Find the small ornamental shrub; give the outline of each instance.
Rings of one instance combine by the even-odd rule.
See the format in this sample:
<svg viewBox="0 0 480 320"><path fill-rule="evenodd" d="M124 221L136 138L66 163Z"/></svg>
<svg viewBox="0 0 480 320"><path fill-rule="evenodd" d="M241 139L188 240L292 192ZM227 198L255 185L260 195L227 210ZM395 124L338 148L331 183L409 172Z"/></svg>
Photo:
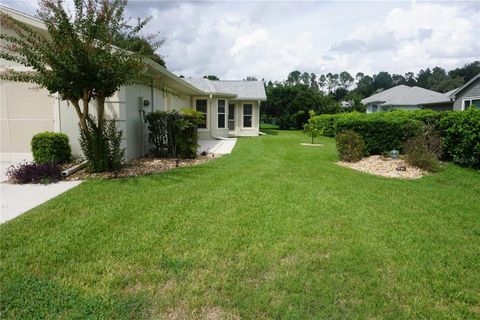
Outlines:
<svg viewBox="0 0 480 320"><path fill-rule="evenodd" d="M310 118L306 124L304 126L304 131L311 139L311 144L313 144L314 143L314 139L322 134L319 127L312 123L312 120L315 115L316 114L312 111L310 111Z"/></svg>
<svg viewBox="0 0 480 320"><path fill-rule="evenodd" d="M160 156L186 158L196 158L198 147L198 134L197 126L203 122L203 115L195 110L185 109L180 113L176 111L167 112L163 111L156 111L147 115L145 120L147 123L149 131L149 140L153 145L152 153L156 156Z"/></svg>
<svg viewBox="0 0 480 320"><path fill-rule="evenodd" d="M40 163L65 163L71 161L71 149L69 144L69 140L68 136L63 133L49 132L44 132L35 135L32 139L31 144L32 152L35 162Z"/></svg>
<svg viewBox="0 0 480 320"><path fill-rule="evenodd" d="M439 122L439 128L442 139L442 144L444 152L444 156L447 160L451 160L460 165L475 167L480 169L480 110L471 107L464 111L458 112L456 111L447 113Z"/></svg>
<svg viewBox="0 0 480 320"><path fill-rule="evenodd" d="M336 135L336 144L340 159L343 161L352 162L356 162L360 160L363 156L365 152L365 145L361 135L351 130L346 130L348 131L341 132Z"/></svg>
<svg viewBox="0 0 480 320"><path fill-rule="evenodd" d="M16 165L13 165L7 169L6 175L12 182L20 184L35 183L39 183L46 184L59 181L61 178L61 171L58 165L54 164L46 163L43 164L39 163L25 163L27 162Z"/></svg>
<svg viewBox="0 0 480 320"><path fill-rule="evenodd" d="M403 147L406 157L405 159L409 164L430 172L435 172L439 171L440 167L438 159L441 157L442 153L441 138L439 133L434 130L431 126L426 126L425 130L420 134L415 137L409 139L405 142Z"/></svg>
<svg viewBox="0 0 480 320"><path fill-rule="evenodd" d="M80 130L80 145L84 155L88 163L88 169L93 172L117 171L121 168L125 155L125 150L121 146L123 135L122 131L117 129L116 122L115 120L106 120L102 122L101 127L98 126L95 120L89 117L87 123L87 132L81 129Z"/></svg>

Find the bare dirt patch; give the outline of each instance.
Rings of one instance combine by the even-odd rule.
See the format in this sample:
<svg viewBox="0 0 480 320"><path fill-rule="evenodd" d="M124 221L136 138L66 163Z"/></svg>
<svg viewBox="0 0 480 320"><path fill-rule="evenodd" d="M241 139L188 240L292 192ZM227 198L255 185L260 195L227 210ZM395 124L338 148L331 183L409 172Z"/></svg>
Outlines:
<svg viewBox="0 0 480 320"><path fill-rule="evenodd" d="M363 172L384 177L406 179L417 179L427 174L427 172L421 169L412 166L406 163L406 161L402 159L392 159L376 155L374 156L366 157L359 161L354 163L338 161L337 164ZM396 169L401 168L405 169L403 172Z"/></svg>
<svg viewBox="0 0 480 320"><path fill-rule="evenodd" d="M113 179L142 176L159 173L179 167L183 167L195 165L207 162L214 159L221 157L221 155L208 155L206 156L200 156L195 159L179 159L179 160L177 165L177 159L167 158L142 158L131 160L124 165L120 171L116 172L94 173L89 172L85 169L82 169L67 177L66 180L75 180L98 179Z"/></svg>

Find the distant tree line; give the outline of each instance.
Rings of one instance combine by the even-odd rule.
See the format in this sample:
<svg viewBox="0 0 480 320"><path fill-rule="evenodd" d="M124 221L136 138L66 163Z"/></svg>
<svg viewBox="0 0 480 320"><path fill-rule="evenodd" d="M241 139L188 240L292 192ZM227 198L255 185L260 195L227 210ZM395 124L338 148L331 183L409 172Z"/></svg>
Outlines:
<svg viewBox="0 0 480 320"><path fill-rule="evenodd" d="M445 69L438 67L423 69L416 74L412 72L408 72L403 75L382 71L371 76L360 72L354 75L344 71L338 74L328 73L319 75L312 73L297 71L292 71L284 81L269 81L266 85L267 101L262 104L262 118L267 119L275 119L282 128L296 128L301 129L309 116L309 111L313 111L317 114L329 114L350 111L357 111L364 112L366 107L361 104L362 99L376 93L399 85L416 86L444 93L454 89L464 84L480 72L480 61L476 61L447 72ZM341 102L344 107L340 108Z"/></svg>

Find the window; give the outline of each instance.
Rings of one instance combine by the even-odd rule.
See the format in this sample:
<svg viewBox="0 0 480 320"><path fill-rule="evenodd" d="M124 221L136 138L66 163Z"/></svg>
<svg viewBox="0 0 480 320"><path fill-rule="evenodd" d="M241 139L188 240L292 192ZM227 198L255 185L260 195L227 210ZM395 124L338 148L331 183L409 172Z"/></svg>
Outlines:
<svg viewBox="0 0 480 320"><path fill-rule="evenodd" d="M480 109L480 98L478 99L467 99L463 100L463 110L465 110L471 106L472 106L476 108Z"/></svg>
<svg viewBox="0 0 480 320"><path fill-rule="evenodd" d="M198 99L200 100L196 100L196 111L203 113L203 115L204 123L198 125L198 128L204 129L207 128L207 100L205 99Z"/></svg>
<svg viewBox="0 0 480 320"><path fill-rule="evenodd" d="M218 123L217 121L218 127L219 128L225 128L225 119L226 121L225 112L225 104L226 104L225 100L218 100L218 111L217 115Z"/></svg>
<svg viewBox="0 0 480 320"><path fill-rule="evenodd" d="M372 105L371 108L372 113L373 112L377 112L378 108L378 106L376 105Z"/></svg>
<svg viewBox="0 0 480 320"><path fill-rule="evenodd" d="M235 105L234 103L230 103L228 109L228 129L231 131L235 130Z"/></svg>
<svg viewBox="0 0 480 320"><path fill-rule="evenodd" d="M243 107L243 127L247 128L251 128L252 126L253 104L244 104Z"/></svg>

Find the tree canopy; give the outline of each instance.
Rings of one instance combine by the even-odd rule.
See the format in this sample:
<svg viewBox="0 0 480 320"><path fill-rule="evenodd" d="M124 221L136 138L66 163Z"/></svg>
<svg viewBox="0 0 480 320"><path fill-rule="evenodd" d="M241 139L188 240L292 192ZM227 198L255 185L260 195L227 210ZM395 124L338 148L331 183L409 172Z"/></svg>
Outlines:
<svg viewBox="0 0 480 320"><path fill-rule="evenodd" d="M438 67L421 70L416 74L410 71L403 74L394 74L384 71L371 75L360 72L353 75L346 71L337 74L333 73L319 74L303 72L298 70L290 72L284 81L276 82L269 81L266 86L267 101L262 104L262 113L264 118L278 118L283 127L296 127L300 129L308 118L308 111L312 110L317 114L354 111L365 112L366 108L361 102L362 99L380 91L399 85L417 86L443 93L459 87L480 72L480 61L476 61L448 72L442 68ZM340 108L340 102L344 105Z"/></svg>
<svg viewBox="0 0 480 320"><path fill-rule="evenodd" d="M96 152L104 150L109 142L104 137L105 120L105 99L115 94L121 87L143 79L147 70L144 61L145 56L152 57L152 51L156 44L149 38L141 37L140 32L150 19L138 19L133 26L124 15L127 0L76 0L71 13L62 0L40 0L37 16L46 25L47 35L40 33L5 13L0 14L1 27L13 32L0 34L3 45L0 51L0 58L18 63L31 69L29 72L9 70L0 74L2 79L35 83L45 88L52 94L57 93L62 100L67 100L76 110L82 134L86 139L86 145ZM90 103L94 99L96 103L96 123L90 113ZM102 140L103 146L94 145ZM90 135L95 132L96 138Z"/></svg>

